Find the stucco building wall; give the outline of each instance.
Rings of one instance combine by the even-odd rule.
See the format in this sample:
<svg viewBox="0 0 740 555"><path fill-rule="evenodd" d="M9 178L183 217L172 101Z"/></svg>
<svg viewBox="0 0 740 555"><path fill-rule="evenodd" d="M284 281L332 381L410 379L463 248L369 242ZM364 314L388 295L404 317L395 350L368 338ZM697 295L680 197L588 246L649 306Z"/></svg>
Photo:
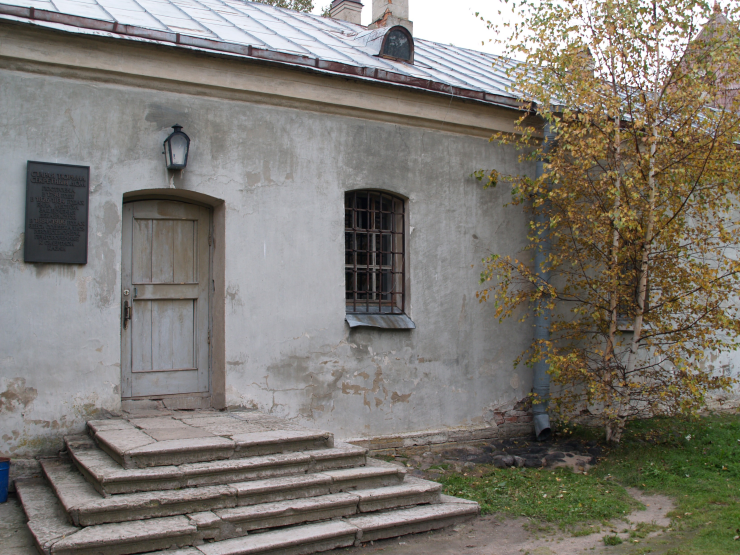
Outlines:
<svg viewBox="0 0 740 555"><path fill-rule="evenodd" d="M489 143L484 132L444 128L447 114L440 108L437 123L386 116L371 116L372 111L302 107L181 89L162 82L125 82L103 73L88 73L45 60L19 60L5 41L0 48L0 207L0 431L0 454L18 457L51 453L61 448L62 435L82 430L85 418L121 408L121 218L124 195L151 189L206 194L216 206L217 274L214 311L223 314L221 325L214 324L214 365L218 365L220 405L253 407L336 433L340 437L357 437L494 423L493 406L512 405L529 393L532 378L526 369L513 369L512 362L530 340L531 326L510 321L499 325L492 308L475 300L481 259L491 252L514 253L522 247L526 233L525 219L503 206L509 197L506 188L486 191L470 174L479 167L518 172L517 152ZM407 197L408 314L418 326L414 331L350 329L344 320L344 191L363 188L382 189ZM89 264L81 266L23 263L26 161L31 160L90 166ZM177 122L192 138L189 165L182 174L166 173L161 143ZM211 67L222 64L248 74L249 66L214 60ZM457 106L448 99L450 113L474 111L475 105ZM495 114L509 125L517 114ZM51 44L36 57L56 55ZM423 104L429 94L416 93Z"/></svg>

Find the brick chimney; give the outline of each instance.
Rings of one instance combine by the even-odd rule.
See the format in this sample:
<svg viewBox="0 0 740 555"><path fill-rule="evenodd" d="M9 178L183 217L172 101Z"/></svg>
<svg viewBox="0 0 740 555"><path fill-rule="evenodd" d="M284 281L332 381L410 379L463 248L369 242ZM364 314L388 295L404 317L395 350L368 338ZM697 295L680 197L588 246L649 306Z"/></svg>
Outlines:
<svg viewBox="0 0 740 555"><path fill-rule="evenodd" d="M340 20L355 24L361 24L361 15L363 4L358 0L333 0L330 7L330 17L334 19Z"/></svg>
<svg viewBox="0 0 740 555"><path fill-rule="evenodd" d="M372 0L372 22L369 27L372 28L390 27L398 25L404 26L413 34L413 24L409 19L409 0Z"/></svg>

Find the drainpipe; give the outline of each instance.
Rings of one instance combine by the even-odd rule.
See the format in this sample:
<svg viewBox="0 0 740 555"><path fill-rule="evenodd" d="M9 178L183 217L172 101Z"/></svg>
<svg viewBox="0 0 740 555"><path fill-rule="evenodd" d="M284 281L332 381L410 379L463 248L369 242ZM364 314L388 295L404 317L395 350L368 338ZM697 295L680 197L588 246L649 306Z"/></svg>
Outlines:
<svg viewBox="0 0 740 555"><path fill-rule="evenodd" d="M550 419L548 412L548 404L551 382L546 360L540 360L534 365L533 392L538 400L545 401L533 404L533 418L537 441L543 441L549 438L551 434ZM542 269L543 263L547 262L550 246L548 238L540 243L540 249L536 250L534 263L538 279L549 283L551 273ZM549 329L551 310L545 309L535 316L535 331L534 336L536 340L549 340ZM536 163L536 178L540 178L545 173L544 166L544 159L554 143L555 135L549 123L546 123L544 129L545 142L543 148L543 155ZM535 221L538 225L547 224L547 218L545 214L538 213L535 217Z"/></svg>

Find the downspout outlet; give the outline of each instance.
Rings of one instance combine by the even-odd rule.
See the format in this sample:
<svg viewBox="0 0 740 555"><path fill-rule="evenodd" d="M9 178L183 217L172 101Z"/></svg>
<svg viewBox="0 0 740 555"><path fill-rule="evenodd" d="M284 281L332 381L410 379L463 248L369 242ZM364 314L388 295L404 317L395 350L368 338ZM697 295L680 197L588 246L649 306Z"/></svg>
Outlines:
<svg viewBox="0 0 740 555"><path fill-rule="evenodd" d="M533 419L535 430L536 437L537 441L544 441L548 440L551 436L552 432L551 433L550 420L549 416L546 412L542 414L536 414Z"/></svg>

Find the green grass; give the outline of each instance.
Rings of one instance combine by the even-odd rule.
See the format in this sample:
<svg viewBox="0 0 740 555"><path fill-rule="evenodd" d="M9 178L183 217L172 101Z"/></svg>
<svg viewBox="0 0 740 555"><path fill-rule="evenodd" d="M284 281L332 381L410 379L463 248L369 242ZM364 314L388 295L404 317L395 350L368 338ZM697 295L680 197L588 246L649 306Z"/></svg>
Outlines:
<svg viewBox="0 0 740 555"><path fill-rule="evenodd" d="M497 469L485 467L469 475L452 474L441 479L446 493L479 501L484 514L497 513L528 517L544 522L554 523L579 535L589 530L585 525L619 518L639 507L623 487L636 487L648 492L670 496L678 506L670 515L672 519L669 547L640 546L638 551L675 555L740 555L740 523L740 415L701 417L695 420L661 419L631 423L624 435L621 445L607 452L604 460L587 475L573 474L570 470L526 469ZM632 538L642 541L654 528L644 524L631 533ZM575 434L591 438L594 432L578 430Z"/></svg>
<svg viewBox="0 0 740 555"><path fill-rule="evenodd" d="M610 475L623 485L671 496L677 504L676 510L669 515L673 520L672 527L677 535L683 538L680 546L670 550L676 555L740 555L740 541L733 538L740 535L740 439L740 415L703 417L695 420L660 419L631 423L620 446L611 452L606 460L593 471L594 476L603 478Z"/></svg>
<svg viewBox="0 0 740 555"><path fill-rule="evenodd" d="M604 536L603 539L603 543L607 546L614 546L619 545L623 543L623 541L619 536L615 535L610 535L612 536Z"/></svg>
<svg viewBox="0 0 740 555"><path fill-rule="evenodd" d="M567 469L546 470L518 469L495 469L487 466L482 475L473 477L455 474L441 479L446 494L474 500L480 503L483 514L502 512L512 515L530 517L549 522L558 522L563 528L585 521L600 521L623 517L638 506L623 488L610 479L574 473Z"/></svg>
<svg viewBox="0 0 740 555"><path fill-rule="evenodd" d="M634 530L630 531L630 539L644 539L650 534L660 529L660 527L654 524L641 522L637 524Z"/></svg>
<svg viewBox="0 0 740 555"><path fill-rule="evenodd" d="M449 464L443 463L444 464L439 464L433 465L429 467L429 470L440 470L445 471L449 470L450 466Z"/></svg>

